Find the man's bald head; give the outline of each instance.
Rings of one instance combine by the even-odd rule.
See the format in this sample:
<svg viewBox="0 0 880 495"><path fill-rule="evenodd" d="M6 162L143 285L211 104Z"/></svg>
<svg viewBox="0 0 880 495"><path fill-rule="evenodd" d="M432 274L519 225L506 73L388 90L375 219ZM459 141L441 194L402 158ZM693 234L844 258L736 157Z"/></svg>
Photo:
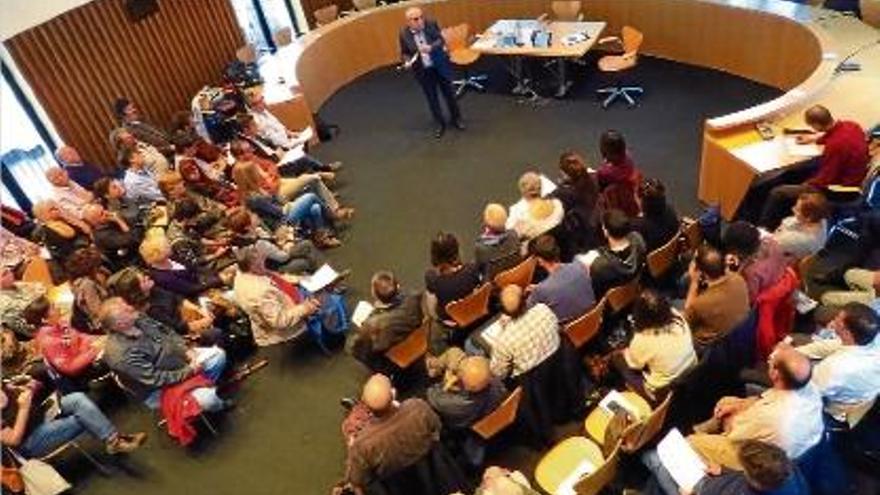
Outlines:
<svg viewBox="0 0 880 495"><path fill-rule="evenodd" d="M795 350L790 345L782 344L775 349L771 355L770 364L770 376L775 388L779 388L789 390L797 390L808 384L811 378L812 366L808 358Z"/></svg>
<svg viewBox="0 0 880 495"><path fill-rule="evenodd" d="M503 312L510 316L517 316L521 311L522 306L523 292L522 288L517 285L512 284L504 287L500 294L500 299Z"/></svg>
<svg viewBox="0 0 880 495"><path fill-rule="evenodd" d="M482 356L471 356L464 359L460 365L459 370L459 377L464 390L470 392L479 392L486 389L489 385L492 378L489 360Z"/></svg>
<svg viewBox="0 0 880 495"><path fill-rule="evenodd" d="M394 399L394 392L392 384L390 380L387 376L380 374L374 374L368 379L363 388L361 400L369 409L375 413L381 413L389 409Z"/></svg>
<svg viewBox="0 0 880 495"><path fill-rule="evenodd" d="M834 123L834 119L828 108L820 105L815 105L806 110L805 115L805 122L816 131L827 131Z"/></svg>
<svg viewBox="0 0 880 495"><path fill-rule="evenodd" d="M58 160L65 164L78 164L82 161L80 156L78 152L74 147L65 145L66 146L62 146L56 150L55 155Z"/></svg>

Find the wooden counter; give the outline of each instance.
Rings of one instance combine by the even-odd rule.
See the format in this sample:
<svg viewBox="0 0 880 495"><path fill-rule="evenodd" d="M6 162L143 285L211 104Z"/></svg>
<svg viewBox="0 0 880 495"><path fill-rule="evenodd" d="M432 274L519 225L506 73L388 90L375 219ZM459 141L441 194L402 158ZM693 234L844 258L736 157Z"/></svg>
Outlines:
<svg viewBox="0 0 880 495"><path fill-rule="evenodd" d="M865 125L880 121L880 47L867 48L853 59L863 63L863 72L835 76L834 69L840 60L856 50L880 39L880 33L855 19L825 10L776 0L584 0L584 20L608 22L607 34L617 33L623 25L631 24L646 34L642 51L648 55L724 71L787 91L781 98L733 114L709 119L705 127L699 198L706 203L721 203L724 216L730 218L757 172L751 165L731 154L731 150L759 139L751 124L762 119L799 126L800 114L807 105L821 101L838 116L855 119ZM315 111L339 89L369 71L399 63L398 32L404 24L404 11L411 6L420 6L445 27L464 22L470 23L472 32L481 32L498 19L531 18L550 11L550 0L415 0L380 7L349 16L317 29L300 39L301 51L296 68L297 81L309 108Z"/></svg>

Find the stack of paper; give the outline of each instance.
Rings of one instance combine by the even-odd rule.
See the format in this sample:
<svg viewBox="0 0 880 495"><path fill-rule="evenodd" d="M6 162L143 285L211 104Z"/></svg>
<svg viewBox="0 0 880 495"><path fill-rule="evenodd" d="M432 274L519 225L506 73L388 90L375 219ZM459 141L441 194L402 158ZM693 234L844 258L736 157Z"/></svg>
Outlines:
<svg viewBox="0 0 880 495"><path fill-rule="evenodd" d="M583 477L595 471L596 467L586 459L578 464L575 468L559 485L555 493L557 495L576 495L575 486Z"/></svg>
<svg viewBox="0 0 880 495"><path fill-rule="evenodd" d="M704 477L706 469L705 463L684 438L678 429L672 429L657 446L657 452L661 462L679 487L688 492L692 492L696 484Z"/></svg>
<svg viewBox="0 0 880 495"><path fill-rule="evenodd" d="M373 305L366 301L360 300L356 306L352 315L351 320L356 326L361 327L366 319L370 316L375 309Z"/></svg>
<svg viewBox="0 0 880 495"><path fill-rule="evenodd" d="M316 293L330 284L336 281L339 277L339 273L334 270L329 264L325 264L310 276L301 278L299 282L299 285L312 293Z"/></svg>
<svg viewBox="0 0 880 495"><path fill-rule="evenodd" d="M799 157L813 157L821 155L822 149L820 146L814 143L804 144L799 144L796 137L790 136L785 138L786 151L789 155Z"/></svg>

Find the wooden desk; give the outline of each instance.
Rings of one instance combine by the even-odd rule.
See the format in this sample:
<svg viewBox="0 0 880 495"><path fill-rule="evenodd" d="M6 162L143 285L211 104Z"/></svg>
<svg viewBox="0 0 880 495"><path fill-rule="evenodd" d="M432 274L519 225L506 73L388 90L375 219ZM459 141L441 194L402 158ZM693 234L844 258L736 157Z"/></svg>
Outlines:
<svg viewBox="0 0 880 495"><path fill-rule="evenodd" d="M862 72L834 77L834 70L840 58L880 38L879 32L854 19L821 9L788 2L764 0L583 0L582 10L587 19L606 21L609 33L617 33L623 25L633 25L646 35L640 52L648 55L719 70L782 89L787 93L780 98L746 110L706 121L698 196L704 202L721 204L723 214L730 219L756 173L753 167L729 153L732 148L759 139L750 127L754 121L768 119L780 124L800 126L802 109L814 103L826 104L837 116L854 119L865 125L880 120L880 66L880 47L866 49L853 59L864 64ZM549 0L410 0L354 14L317 29L298 40L301 49L296 68L297 78L309 109L316 110L341 87L372 70L399 63L398 32L404 24L405 9L416 5L445 26L467 22L473 32L482 32L498 19L529 19L551 12ZM828 53L838 53L838 60L822 59Z"/></svg>

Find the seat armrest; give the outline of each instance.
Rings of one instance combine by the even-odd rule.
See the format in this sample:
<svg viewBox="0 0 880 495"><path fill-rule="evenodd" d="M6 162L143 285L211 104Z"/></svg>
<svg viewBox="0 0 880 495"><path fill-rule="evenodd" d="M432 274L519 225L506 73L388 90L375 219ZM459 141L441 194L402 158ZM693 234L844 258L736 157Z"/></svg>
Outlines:
<svg viewBox="0 0 880 495"><path fill-rule="evenodd" d="M613 42L617 43L622 44L622 41L620 37L616 36L608 36L606 37L601 38L596 42L599 44L604 44Z"/></svg>
<svg viewBox="0 0 880 495"><path fill-rule="evenodd" d="M859 186L830 185L826 187L829 191L839 193L850 193L861 194L862 190Z"/></svg>

